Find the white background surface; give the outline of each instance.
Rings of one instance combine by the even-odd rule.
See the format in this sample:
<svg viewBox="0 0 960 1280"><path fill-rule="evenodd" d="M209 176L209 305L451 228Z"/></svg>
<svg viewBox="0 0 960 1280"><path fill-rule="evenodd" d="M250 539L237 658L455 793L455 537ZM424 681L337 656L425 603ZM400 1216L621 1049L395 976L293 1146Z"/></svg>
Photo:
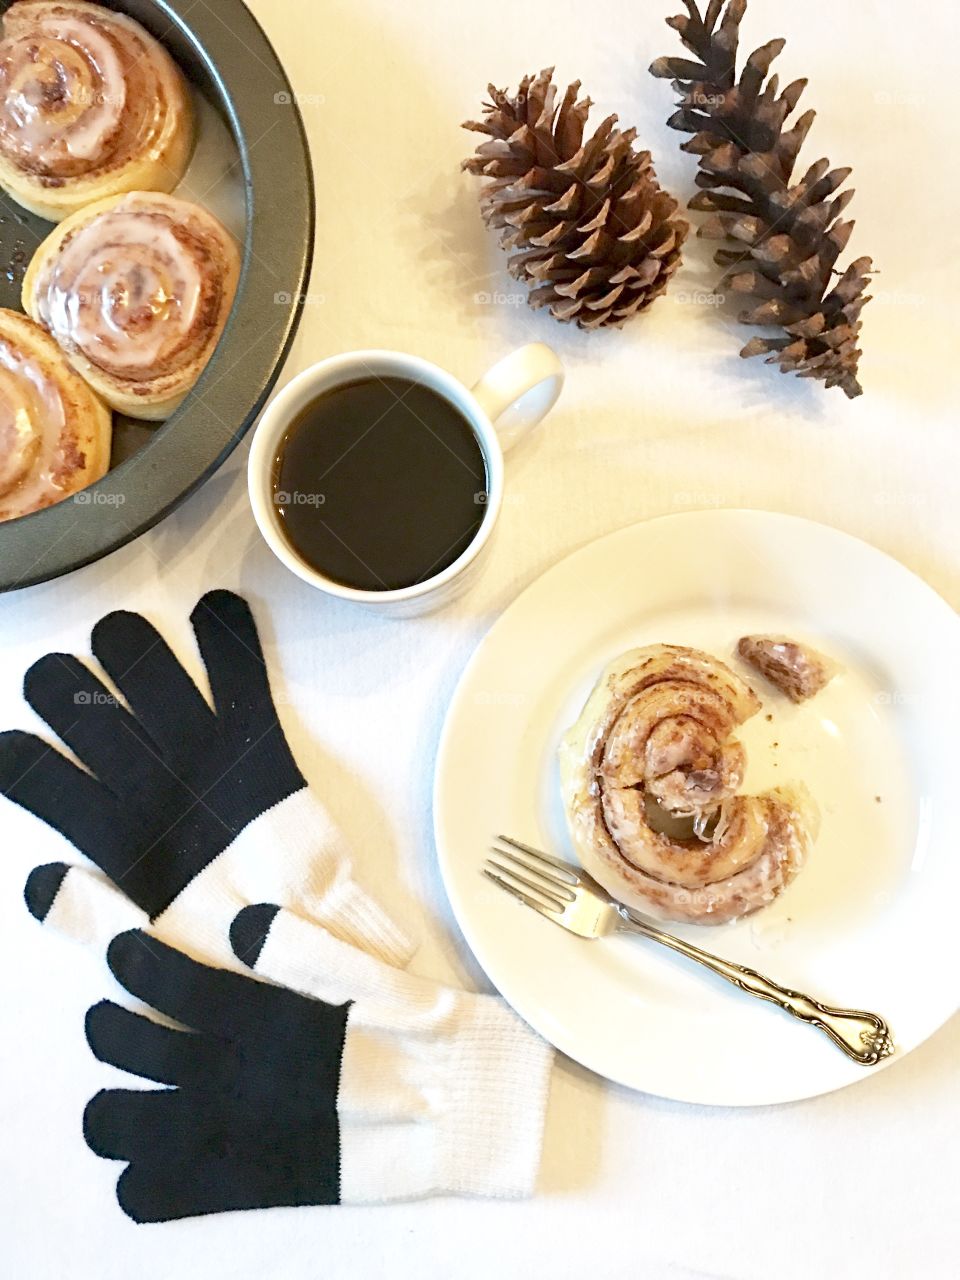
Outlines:
<svg viewBox="0 0 960 1280"><path fill-rule="evenodd" d="M664 184L689 194L695 165L664 126L672 93L644 72L651 58L680 47L661 19L681 6L661 2L449 4L449 0L256 0L255 7L303 99L318 188L317 252L311 298L286 374L351 346L395 346L436 360L467 381L520 341L549 340L568 363L568 390L549 423L510 462L502 533L483 579L461 603L425 621L388 622L322 598L279 568L255 532L243 489L244 447L198 495L139 543L65 580L1 599L0 724L37 727L19 697L22 671L47 648L87 653L90 624L117 605L144 609L195 666L187 613L205 588L230 585L250 597L264 634L285 726L300 762L352 839L360 868L425 940L414 967L437 978L483 985L450 919L436 875L429 806L433 755L446 702L474 643L517 592L558 558L591 538L652 514L713 505L762 507L808 515L874 541L960 604L956 331L958 190L949 99L959 22L946 2L917 9L841 0L791 7L753 0L746 19L746 47L784 34L783 76L810 76L806 98L820 113L802 158L855 166L855 253L872 253L882 270L865 320L864 395L857 403L736 359L737 339L712 307L688 300L712 282L708 245L692 241L674 295L620 333L579 334L521 306L475 302L477 293L517 293L477 215L475 182L457 172L472 143L456 124L476 111L489 78L503 86L556 61L561 80L580 77L602 113L616 109L653 149ZM157 1227L134 1227L111 1198L118 1166L94 1158L79 1137L83 1103L112 1077L91 1058L82 1040L82 1013L109 988L94 958L42 933L21 904L22 883L33 864L68 856L60 839L9 806L0 814L2 946L0 1265L14 1280L229 1277L417 1277L695 1275L754 1277L953 1275L960 1238L955 1198L960 1175L959 1020L906 1060L852 1090L806 1103L752 1112L698 1109L626 1093L563 1063L556 1069L539 1197L526 1205L438 1202L384 1209L281 1210ZM624 590L643 592L643 565L624 565Z"/></svg>

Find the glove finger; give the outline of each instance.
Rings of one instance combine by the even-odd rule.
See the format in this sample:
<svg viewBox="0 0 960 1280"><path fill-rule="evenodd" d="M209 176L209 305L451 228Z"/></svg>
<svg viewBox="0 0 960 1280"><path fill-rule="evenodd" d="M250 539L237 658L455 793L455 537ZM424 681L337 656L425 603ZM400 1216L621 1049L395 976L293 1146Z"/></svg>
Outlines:
<svg viewBox="0 0 960 1280"><path fill-rule="evenodd" d="M138 1224L166 1222L191 1216L188 1197L183 1190L190 1185L190 1169L179 1170L172 1176L166 1166L143 1166L130 1164L118 1179L116 1190L118 1204L125 1214Z"/></svg>
<svg viewBox="0 0 960 1280"><path fill-rule="evenodd" d="M216 1087L217 1059L214 1043L202 1037L163 1026L142 1015L106 999L88 1009L85 1022L86 1037L93 1054L98 1060L156 1083L181 1086L193 1082L203 1081L205 1087Z"/></svg>
<svg viewBox="0 0 960 1280"><path fill-rule="evenodd" d="M27 701L87 768L107 787L118 795L140 786L160 768L158 747L149 737L144 729L85 665L72 655L49 654L36 661L24 677L24 694Z"/></svg>
<svg viewBox="0 0 960 1280"><path fill-rule="evenodd" d="M149 917L106 877L92 870L63 863L51 863L35 868L27 880L24 896L30 913L45 926L102 952L118 933L147 925Z"/></svg>
<svg viewBox="0 0 960 1280"><path fill-rule="evenodd" d="M264 814L258 825L252 825L247 839L259 843L267 854L267 843L283 851L282 858L275 855L261 858L263 873L249 889L246 902L271 901L319 924L340 939L394 965L405 967L416 948L406 933L391 919L375 899L353 879L349 853L344 840L325 808L305 787Z"/></svg>
<svg viewBox="0 0 960 1280"><path fill-rule="evenodd" d="M115 977L134 996L188 1027L231 1038L243 1033L261 1036L282 1036L284 1026L298 1019L312 1017L310 1001L292 991L283 991L255 981L243 975L203 965L139 929L122 934L112 940L107 953L108 964Z"/></svg>
<svg viewBox="0 0 960 1280"><path fill-rule="evenodd" d="M201 1197L197 1184L206 1189L209 1183L209 1166L203 1161L184 1162L178 1165L165 1161L145 1163L140 1161L127 1167L118 1180L116 1190L118 1203L126 1215L139 1224L167 1222L223 1210L223 1205L215 1203L205 1208L210 1196ZM255 1204L230 1206L240 1208L259 1207Z"/></svg>
<svg viewBox="0 0 960 1280"><path fill-rule="evenodd" d="M179 1120L181 1094L175 1090L128 1090L113 1089L100 1091L88 1103L83 1114L83 1132L86 1143L95 1154L107 1159L132 1160L153 1150L163 1150L166 1143L180 1131Z"/></svg>
<svg viewBox="0 0 960 1280"><path fill-rule="evenodd" d="M234 953L248 968L276 983L332 1005L365 999L400 1002L427 998L440 989L431 983L390 967L371 955L336 938L323 927L275 904L258 904L241 909L231 925L230 940Z"/></svg>
<svg viewBox="0 0 960 1280"><path fill-rule="evenodd" d="M235 716L248 723L255 732L263 733L278 720L270 691L265 661L254 619L246 601L229 591L215 590L203 596L191 614L191 619L208 676L215 708L219 717L226 720Z"/></svg>
<svg viewBox="0 0 960 1280"><path fill-rule="evenodd" d="M215 716L195 684L158 631L141 615L127 611L116 611L101 619L94 628L91 642L94 655L123 695L134 714L163 752L175 756L182 753L183 744L198 745L212 737L216 727Z"/></svg>
<svg viewBox="0 0 960 1280"><path fill-rule="evenodd" d="M416 948L408 935L394 923L377 901L348 876L344 876L334 892L327 894L311 894L294 901L285 901L283 905L331 933L338 939L362 950L389 965L402 968L408 964Z"/></svg>
<svg viewBox="0 0 960 1280"><path fill-rule="evenodd" d="M107 870L115 857L119 830L116 798L98 781L65 757L61 752L37 736L17 730L0 733L0 792L59 832L78 849Z"/></svg>
<svg viewBox="0 0 960 1280"><path fill-rule="evenodd" d="M252 1152L249 1160L206 1150L199 1156L193 1152L164 1153L164 1159L132 1163L117 1181L117 1199L125 1213L138 1223L161 1222L238 1210L304 1205L330 1205L339 1203L338 1145L335 1116L323 1138L313 1134L314 1149L308 1152L297 1146L290 1151Z"/></svg>

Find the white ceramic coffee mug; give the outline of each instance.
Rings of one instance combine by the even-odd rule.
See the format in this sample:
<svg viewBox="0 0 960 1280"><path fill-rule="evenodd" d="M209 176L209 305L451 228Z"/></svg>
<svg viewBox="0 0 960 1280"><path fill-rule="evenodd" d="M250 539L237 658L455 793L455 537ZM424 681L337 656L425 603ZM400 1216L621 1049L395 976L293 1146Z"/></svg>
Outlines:
<svg viewBox="0 0 960 1280"><path fill-rule="evenodd" d="M552 349L539 343L521 347L492 367L471 390L438 366L414 356L382 349L347 353L317 363L294 378L267 407L255 431L248 460L248 490L257 525L274 554L301 579L331 595L395 614L409 616L441 607L468 585L487 547L501 511L504 487L504 453L527 431L543 419L556 402L563 385L565 371ZM329 578L305 561L287 541L273 496L273 476L276 457L285 433L299 413L322 394L339 385L361 379L387 376L407 379L427 386L450 402L470 425L483 452L487 476L484 516L477 532L465 551L442 571L412 585L397 589L377 591L354 588Z"/></svg>

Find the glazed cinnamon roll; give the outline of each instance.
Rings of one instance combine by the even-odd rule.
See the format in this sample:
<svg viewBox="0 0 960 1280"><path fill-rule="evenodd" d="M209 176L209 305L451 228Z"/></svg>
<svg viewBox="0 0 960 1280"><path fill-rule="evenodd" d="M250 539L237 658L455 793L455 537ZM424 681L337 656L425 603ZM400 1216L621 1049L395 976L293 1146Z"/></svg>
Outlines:
<svg viewBox="0 0 960 1280"><path fill-rule="evenodd" d="M563 798L573 841L585 868L618 900L661 919L718 925L766 906L790 883L802 865L818 824L815 806L803 787L778 789L756 797L739 795L746 761L744 749L732 734L761 707L755 693L725 664L701 651L666 644L631 650L606 667L576 723L562 739L560 758Z"/></svg>
<svg viewBox="0 0 960 1280"><path fill-rule="evenodd" d="M17 0L4 14L0 59L0 186L28 210L56 222L95 200L133 189L171 191L181 179L192 151L193 125L189 94L179 70L163 47L132 19L99 5L76 0Z"/></svg>
<svg viewBox="0 0 960 1280"><path fill-rule="evenodd" d="M52 338L34 322L18 313L0 308L0 521L12 519L54 504L96 482L109 466L111 439L111 414L69 364Z"/></svg>
<svg viewBox="0 0 960 1280"><path fill-rule="evenodd" d="M156 421L169 415L193 386L209 359L224 327L236 290L240 264L237 246L220 221L200 206L159 193L133 192L94 204L65 220L38 248L25 274L22 299L25 310L51 333L81 375L116 411Z"/></svg>

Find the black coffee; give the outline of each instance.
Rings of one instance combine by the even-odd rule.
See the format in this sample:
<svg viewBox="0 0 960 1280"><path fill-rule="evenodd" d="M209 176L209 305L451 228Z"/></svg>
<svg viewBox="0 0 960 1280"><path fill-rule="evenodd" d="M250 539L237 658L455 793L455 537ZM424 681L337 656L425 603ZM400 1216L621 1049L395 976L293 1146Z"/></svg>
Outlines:
<svg viewBox="0 0 960 1280"><path fill-rule="evenodd" d="M341 385L322 394L297 415L281 442L274 465L273 495L287 540L300 557L325 576L350 587L374 591L409 587L442 571L466 549L479 530L485 511L487 477L484 456L470 424L450 402L429 387L398 377L370 377Z"/></svg>

